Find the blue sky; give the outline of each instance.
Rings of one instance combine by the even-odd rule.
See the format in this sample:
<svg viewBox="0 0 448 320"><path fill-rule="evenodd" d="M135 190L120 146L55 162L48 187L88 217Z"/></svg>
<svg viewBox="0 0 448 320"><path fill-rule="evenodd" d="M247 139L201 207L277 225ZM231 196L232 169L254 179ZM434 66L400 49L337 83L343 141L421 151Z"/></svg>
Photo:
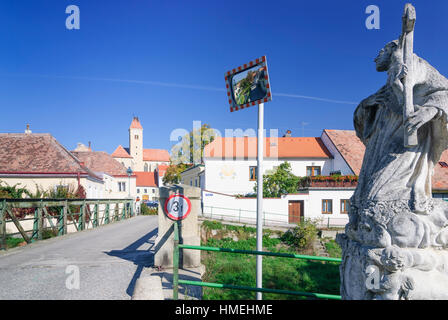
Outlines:
<svg viewBox="0 0 448 320"><path fill-rule="evenodd" d="M265 128L278 129L280 134L291 128L293 136L319 136L323 129L353 129L353 112L358 102L377 90L385 83L386 74L376 72L373 60L386 42L398 38L401 30L401 16L405 1L374 0L370 1L210 1L76 0L2 0L0 4L0 103L1 113L0 132L22 132L28 122L34 132L49 132L69 149L75 149L76 143L92 141L93 149L113 152L117 145L128 146L128 128L134 115L139 117L144 128L144 147L171 149L170 134L176 128L192 129L194 119L208 124L224 133L225 128L257 128L257 107L230 113L225 91L224 72L263 55L267 56L273 100L265 105ZM448 75L448 41L447 0L433 1L414 0L417 17L414 46L415 52L428 61L444 75ZM375 3L380 9L380 30L369 30L365 27L366 7ZM80 8L80 30L67 30L65 7L74 4Z"/></svg>

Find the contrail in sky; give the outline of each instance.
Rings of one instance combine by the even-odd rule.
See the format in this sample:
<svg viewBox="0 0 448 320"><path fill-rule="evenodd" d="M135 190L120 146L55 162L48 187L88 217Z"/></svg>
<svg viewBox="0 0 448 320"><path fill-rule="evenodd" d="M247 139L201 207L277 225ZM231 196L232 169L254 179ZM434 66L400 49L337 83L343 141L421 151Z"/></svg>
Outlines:
<svg viewBox="0 0 448 320"><path fill-rule="evenodd" d="M214 87L199 85L193 85L173 83L162 82L156 81L134 80L125 79L109 78L86 77L70 76L47 75L41 74L4 74L1 76L26 77L53 78L58 79L79 80L98 81L117 82L124 83L128 83L148 85L170 87L199 90L224 92L227 91L223 88ZM300 99L305 99L326 102L340 104L357 105L357 102L337 100L320 97L309 96L303 95L283 93L273 92L272 95L277 96Z"/></svg>

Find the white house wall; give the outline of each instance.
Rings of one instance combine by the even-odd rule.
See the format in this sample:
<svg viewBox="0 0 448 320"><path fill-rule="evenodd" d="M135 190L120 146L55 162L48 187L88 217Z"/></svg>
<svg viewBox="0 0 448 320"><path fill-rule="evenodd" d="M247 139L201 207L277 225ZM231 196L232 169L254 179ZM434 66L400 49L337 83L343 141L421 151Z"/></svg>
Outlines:
<svg viewBox="0 0 448 320"><path fill-rule="evenodd" d="M308 218L318 220L320 225L343 226L348 222L348 215L340 212L340 199L350 199L355 189L339 190L334 189L332 190L310 190L306 192L296 194L292 194L279 198L263 198L263 206L264 218L267 225L288 224L288 205L290 200L304 200L304 218ZM256 223L256 198L236 198L236 197L208 191L202 191L203 207L203 215L210 218L236 221L244 223ZM322 199L332 199L333 205L333 214L322 214Z"/></svg>
<svg viewBox="0 0 448 320"><path fill-rule="evenodd" d="M206 159L205 164L205 190L220 192L230 194L245 194L253 192L255 181L250 181L249 172L249 167L258 165L256 159L248 160L233 160L211 159ZM291 164L292 173L298 176L306 176L306 166L321 166L321 175L328 175L333 170L332 159L292 159L283 159L273 160L265 159L263 162L263 169L264 173L269 170L273 169L286 161Z"/></svg>

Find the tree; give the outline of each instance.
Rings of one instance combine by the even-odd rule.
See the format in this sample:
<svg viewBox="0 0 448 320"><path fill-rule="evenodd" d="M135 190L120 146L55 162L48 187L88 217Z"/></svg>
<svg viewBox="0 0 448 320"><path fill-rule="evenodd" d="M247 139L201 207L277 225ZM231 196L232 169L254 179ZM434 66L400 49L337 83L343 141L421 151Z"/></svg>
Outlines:
<svg viewBox="0 0 448 320"><path fill-rule="evenodd" d="M162 180L164 184L177 184L181 182L181 177L180 173L184 171L192 165L190 165L185 164L181 163L176 165L175 164L171 164L167 169L164 176L163 176Z"/></svg>
<svg viewBox="0 0 448 320"><path fill-rule="evenodd" d="M279 197L283 195L296 192L298 188L299 177L294 175L291 171L291 166L288 162L284 162L268 174L263 174L263 197ZM257 192L257 185L254 186L254 191Z"/></svg>
<svg viewBox="0 0 448 320"><path fill-rule="evenodd" d="M205 147L208 143L212 142L217 134L215 130L211 128L211 126L207 124L203 124L200 128L192 130L186 135L182 138L181 142L172 147L171 152L171 156L175 165L180 164L195 164L203 162L203 152Z"/></svg>

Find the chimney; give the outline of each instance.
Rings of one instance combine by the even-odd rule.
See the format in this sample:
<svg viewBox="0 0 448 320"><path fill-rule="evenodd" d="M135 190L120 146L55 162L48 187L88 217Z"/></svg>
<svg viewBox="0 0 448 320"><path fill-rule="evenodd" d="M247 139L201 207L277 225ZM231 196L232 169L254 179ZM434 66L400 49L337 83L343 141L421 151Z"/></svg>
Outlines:
<svg viewBox="0 0 448 320"><path fill-rule="evenodd" d="M32 133L32 131L30 129L30 125L28 124L27 123L25 133L28 134Z"/></svg>

